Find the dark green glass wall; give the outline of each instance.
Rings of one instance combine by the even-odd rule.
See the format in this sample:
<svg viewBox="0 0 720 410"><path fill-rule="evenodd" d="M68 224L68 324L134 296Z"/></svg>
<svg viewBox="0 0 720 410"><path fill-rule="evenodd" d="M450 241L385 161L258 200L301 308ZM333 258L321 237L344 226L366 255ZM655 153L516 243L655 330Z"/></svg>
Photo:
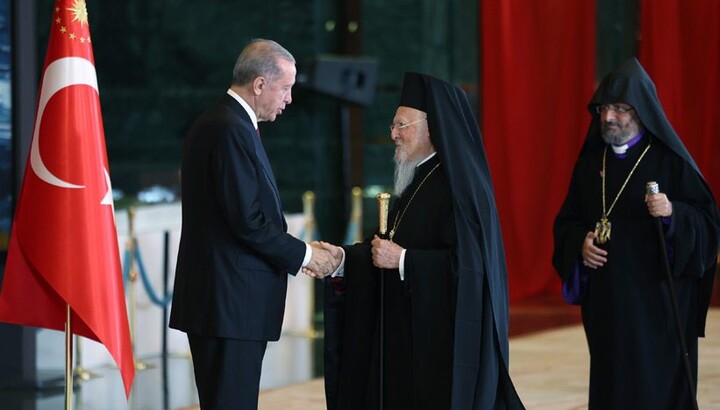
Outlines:
<svg viewBox="0 0 720 410"><path fill-rule="evenodd" d="M597 0L597 78L601 79L606 74L619 66L630 57L636 56L639 37L639 14L640 0Z"/></svg>
<svg viewBox="0 0 720 410"><path fill-rule="evenodd" d="M248 40L257 37L271 38L282 44L294 54L300 65L318 54L343 54L345 41L351 34L344 23L346 9L353 6L360 12L356 34L361 38L361 56L377 59L379 69L375 102L369 107L354 111L360 118L361 149L351 153L351 161L362 163L362 184L391 185L393 151L386 128L395 112L403 72L410 70L426 72L464 85L474 99L477 95L477 0L430 1L402 0L391 2L379 0L335 1L307 0L223 1L201 2L186 0L145 1L133 0L118 2L87 0L113 185L131 195L148 186L158 184L177 188L183 134L193 119L228 89L235 57ZM261 124L264 140L277 177L286 211L301 212L303 191L314 190L317 196L316 211L321 238L337 242L343 238L348 203L343 178L343 144L340 127L340 102L330 97L319 95L298 85L294 89L294 102L276 122ZM44 59L52 11L50 7L38 7L38 57ZM374 199L365 200L366 220L373 224Z"/></svg>

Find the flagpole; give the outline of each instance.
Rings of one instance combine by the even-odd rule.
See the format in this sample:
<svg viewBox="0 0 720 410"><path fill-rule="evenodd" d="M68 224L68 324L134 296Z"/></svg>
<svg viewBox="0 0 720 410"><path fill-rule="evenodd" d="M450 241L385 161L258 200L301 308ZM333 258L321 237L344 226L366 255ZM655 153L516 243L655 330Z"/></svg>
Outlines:
<svg viewBox="0 0 720 410"><path fill-rule="evenodd" d="M73 343L71 321L71 307L68 303L66 306L65 341L66 348L65 373L66 386L65 393L65 410L72 410L73 406L73 359L72 361L73 353Z"/></svg>

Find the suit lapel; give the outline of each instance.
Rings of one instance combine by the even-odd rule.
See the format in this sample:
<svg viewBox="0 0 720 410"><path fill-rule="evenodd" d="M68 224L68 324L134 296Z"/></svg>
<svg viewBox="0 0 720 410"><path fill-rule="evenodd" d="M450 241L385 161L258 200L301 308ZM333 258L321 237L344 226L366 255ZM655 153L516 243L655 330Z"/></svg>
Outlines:
<svg viewBox="0 0 720 410"><path fill-rule="evenodd" d="M250 117L241 104L228 94L224 94L222 98L223 103L227 105L241 120L242 123L250 130L254 129L252 139L257 157L262 167L263 173L272 189L277 211L281 217L283 216L281 203L279 193L269 160L267 156L260 138L258 130L254 128ZM282 218L284 226L286 221Z"/></svg>

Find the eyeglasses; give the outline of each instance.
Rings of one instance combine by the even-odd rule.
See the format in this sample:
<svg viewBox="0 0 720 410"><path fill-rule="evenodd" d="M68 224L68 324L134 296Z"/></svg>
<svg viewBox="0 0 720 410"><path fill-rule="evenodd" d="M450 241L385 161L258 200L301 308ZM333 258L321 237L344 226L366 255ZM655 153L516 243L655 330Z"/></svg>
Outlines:
<svg viewBox="0 0 720 410"><path fill-rule="evenodd" d="M425 118L411 122L407 124L399 123L394 123L390 124L389 128L391 132L394 130L401 130L413 125L417 124L426 120Z"/></svg>
<svg viewBox="0 0 720 410"><path fill-rule="evenodd" d="M604 104L595 106L595 111L599 114L606 113L604 112L612 111L618 114L625 114L635 109L629 106L621 106L614 104Z"/></svg>

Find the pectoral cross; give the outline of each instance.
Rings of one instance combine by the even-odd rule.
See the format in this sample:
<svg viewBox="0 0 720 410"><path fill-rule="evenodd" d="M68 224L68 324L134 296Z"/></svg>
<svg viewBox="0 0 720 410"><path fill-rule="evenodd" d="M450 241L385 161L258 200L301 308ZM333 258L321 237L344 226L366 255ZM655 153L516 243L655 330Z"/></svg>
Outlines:
<svg viewBox="0 0 720 410"><path fill-rule="evenodd" d="M599 222L596 223L595 232L597 236L597 242L602 244L610 240L611 234L611 224L605 215L603 215Z"/></svg>

